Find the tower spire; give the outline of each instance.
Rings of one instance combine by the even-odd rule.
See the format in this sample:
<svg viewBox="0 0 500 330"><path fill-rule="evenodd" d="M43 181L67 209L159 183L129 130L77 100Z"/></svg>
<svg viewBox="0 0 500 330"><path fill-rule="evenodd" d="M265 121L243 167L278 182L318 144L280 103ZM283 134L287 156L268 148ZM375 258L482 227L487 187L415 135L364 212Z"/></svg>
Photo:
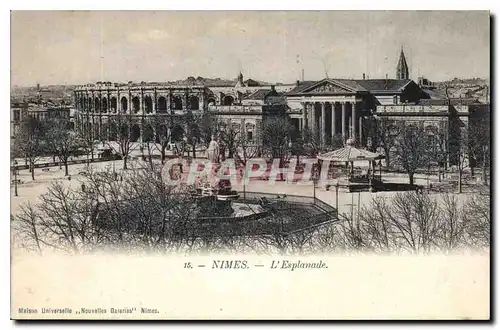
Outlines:
<svg viewBox="0 0 500 330"><path fill-rule="evenodd" d="M409 70L407 62L404 54L403 47L402 45L396 71L396 79L403 80L409 79Z"/></svg>

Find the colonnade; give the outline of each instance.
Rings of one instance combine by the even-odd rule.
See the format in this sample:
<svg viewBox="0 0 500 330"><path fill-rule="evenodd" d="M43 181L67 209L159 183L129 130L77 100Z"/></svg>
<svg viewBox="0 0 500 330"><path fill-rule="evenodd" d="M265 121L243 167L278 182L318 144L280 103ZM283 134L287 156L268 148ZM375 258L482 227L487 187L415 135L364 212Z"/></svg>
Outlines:
<svg viewBox="0 0 500 330"><path fill-rule="evenodd" d="M358 110L357 103L352 101L316 101L312 102L302 102L302 129L306 128L310 128L315 135L319 138L322 144L326 143L329 137L333 138L337 135L341 135L344 141L348 139L354 139L358 141L362 141L362 123L363 119Z"/></svg>

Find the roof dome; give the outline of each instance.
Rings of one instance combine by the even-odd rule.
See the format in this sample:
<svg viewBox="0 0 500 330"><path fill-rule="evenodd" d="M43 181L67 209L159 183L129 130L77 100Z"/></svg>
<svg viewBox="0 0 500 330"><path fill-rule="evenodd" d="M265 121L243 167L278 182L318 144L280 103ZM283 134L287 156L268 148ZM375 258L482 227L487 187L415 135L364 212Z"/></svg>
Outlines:
<svg viewBox="0 0 500 330"><path fill-rule="evenodd" d="M346 145L347 146L354 146L355 144L355 139L349 138L348 140L347 138Z"/></svg>

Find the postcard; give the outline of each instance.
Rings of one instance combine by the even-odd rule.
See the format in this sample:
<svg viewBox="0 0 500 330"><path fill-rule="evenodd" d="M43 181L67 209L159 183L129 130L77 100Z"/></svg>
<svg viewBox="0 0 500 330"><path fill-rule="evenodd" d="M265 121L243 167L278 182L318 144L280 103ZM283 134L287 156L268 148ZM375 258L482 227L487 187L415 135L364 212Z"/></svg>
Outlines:
<svg viewBox="0 0 500 330"><path fill-rule="evenodd" d="M11 11L10 189L11 265L11 318L15 320L402 320L490 320L491 163L490 60L490 12L482 11L176 11Z"/></svg>

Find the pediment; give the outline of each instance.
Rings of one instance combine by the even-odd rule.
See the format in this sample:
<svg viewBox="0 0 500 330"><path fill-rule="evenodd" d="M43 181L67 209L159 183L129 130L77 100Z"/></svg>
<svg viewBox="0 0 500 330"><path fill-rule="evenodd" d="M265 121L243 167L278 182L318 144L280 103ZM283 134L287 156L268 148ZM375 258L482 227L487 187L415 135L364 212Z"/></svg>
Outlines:
<svg viewBox="0 0 500 330"><path fill-rule="evenodd" d="M302 91L304 93L330 94L333 93L352 93L353 91L354 90L346 88L342 86L341 86L333 81L327 80L318 83Z"/></svg>

